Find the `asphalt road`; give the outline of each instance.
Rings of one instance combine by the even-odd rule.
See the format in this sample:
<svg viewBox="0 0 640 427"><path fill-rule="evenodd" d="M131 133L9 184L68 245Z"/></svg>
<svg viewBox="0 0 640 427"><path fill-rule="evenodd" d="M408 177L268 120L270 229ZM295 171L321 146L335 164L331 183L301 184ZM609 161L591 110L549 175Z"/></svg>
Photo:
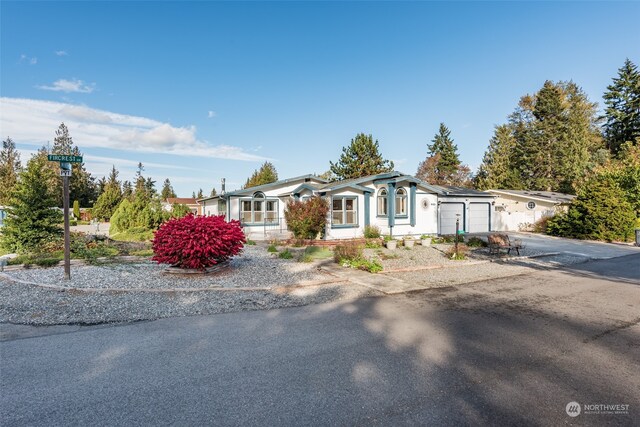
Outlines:
<svg viewBox="0 0 640 427"><path fill-rule="evenodd" d="M0 344L1 368L0 420L2 425L298 425L561 425L638 425L640 402L640 254L579 265L570 271L541 271L526 275L394 296L270 311L242 312L200 317L169 319L116 326L35 328L2 325L6 340ZM593 405L606 404L629 405L628 414L583 414L571 419L564 410L570 401Z"/></svg>

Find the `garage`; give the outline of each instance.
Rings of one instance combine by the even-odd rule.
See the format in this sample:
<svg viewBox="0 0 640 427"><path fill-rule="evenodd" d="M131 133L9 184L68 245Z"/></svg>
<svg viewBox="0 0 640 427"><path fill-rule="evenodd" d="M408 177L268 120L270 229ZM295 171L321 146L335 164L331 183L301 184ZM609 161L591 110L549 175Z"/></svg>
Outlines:
<svg viewBox="0 0 640 427"><path fill-rule="evenodd" d="M490 193L473 189L459 187L445 186L432 186L438 193L438 229L440 235L455 235L455 229L456 219L460 218L460 229L467 233L486 233L491 231L492 209L495 196Z"/></svg>
<svg viewBox="0 0 640 427"><path fill-rule="evenodd" d="M465 221L464 212L465 203L456 203L442 202L439 206L439 214L438 218L439 230L439 235L454 235L456 231L456 219L460 220L459 230L463 230Z"/></svg>
<svg viewBox="0 0 640 427"><path fill-rule="evenodd" d="M484 203L471 202L469 205L469 233L484 233L490 231L490 203Z"/></svg>

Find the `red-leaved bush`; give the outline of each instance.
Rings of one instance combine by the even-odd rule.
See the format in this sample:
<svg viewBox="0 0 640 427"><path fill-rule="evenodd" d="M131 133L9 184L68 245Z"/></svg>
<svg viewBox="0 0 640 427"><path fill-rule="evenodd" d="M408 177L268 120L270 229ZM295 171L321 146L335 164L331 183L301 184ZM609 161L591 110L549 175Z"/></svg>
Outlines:
<svg viewBox="0 0 640 427"><path fill-rule="evenodd" d="M162 224L156 232L152 243L154 253L153 260L159 263L169 264L176 267L194 269L204 269L222 262L239 253L242 249L246 240L239 221L235 220L226 222L223 216L196 216L190 214L184 217L172 219Z"/></svg>

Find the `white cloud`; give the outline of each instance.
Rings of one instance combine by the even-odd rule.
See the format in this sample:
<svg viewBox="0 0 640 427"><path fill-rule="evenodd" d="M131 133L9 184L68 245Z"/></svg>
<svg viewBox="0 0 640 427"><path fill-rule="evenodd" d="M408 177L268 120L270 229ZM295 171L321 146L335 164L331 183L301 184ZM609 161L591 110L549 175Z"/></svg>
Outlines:
<svg viewBox="0 0 640 427"><path fill-rule="evenodd" d="M208 118L212 118L216 117L217 113L214 111L210 111L212 110L208 111L208 115L207 116Z"/></svg>
<svg viewBox="0 0 640 427"><path fill-rule="evenodd" d="M65 122L76 144L82 148L97 147L144 153L159 153L183 156L202 157L249 161L262 161L270 159L250 153L239 147L224 145L212 145L198 138L196 128L192 126L184 127L175 127L170 124L143 117L119 114L78 105L56 102L28 99L1 97L0 102L0 134L10 136L18 143L40 146L47 141L52 140L55 131L61 122Z"/></svg>
<svg viewBox="0 0 640 427"><path fill-rule="evenodd" d="M63 50L59 50L54 52L56 56L62 57L63 56L68 56L68 54L67 52Z"/></svg>
<svg viewBox="0 0 640 427"><path fill-rule="evenodd" d="M68 80L64 79L60 79L55 81L52 86L37 86L37 88L45 90L56 91L61 91L67 93L90 93L94 91L95 87L95 83L90 84L86 84L81 80L76 79Z"/></svg>
<svg viewBox="0 0 640 427"><path fill-rule="evenodd" d="M37 57L29 57L26 55L21 53L20 60L21 63L26 62L30 64L30 65L34 65L37 64Z"/></svg>

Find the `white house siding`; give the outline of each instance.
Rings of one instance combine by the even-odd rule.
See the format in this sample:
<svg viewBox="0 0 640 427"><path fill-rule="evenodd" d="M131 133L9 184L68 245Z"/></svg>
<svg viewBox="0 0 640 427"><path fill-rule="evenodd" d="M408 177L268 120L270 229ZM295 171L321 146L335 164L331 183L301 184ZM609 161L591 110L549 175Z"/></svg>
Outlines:
<svg viewBox="0 0 640 427"><path fill-rule="evenodd" d="M330 211L326 229L326 240L358 238L363 237L364 226L365 222L364 205L364 195L352 190L344 190L331 193L327 198L330 204ZM357 208L358 227L344 227L334 226L332 223L332 197L343 197L345 196L356 197L357 203Z"/></svg>
<svg viewBox="0 0 640 427"><path fill-rule="evenodd" d="M552 202L513 195L514 196L498 196L495 201L495 206L492 212L492 228L496 231L519 231L527 229L537 221L546 216L552 216L559 211L567 210L565 206L556 205ZM528 209L526 204L530 201L534 201L536 205L534 209Z"/></svg>

